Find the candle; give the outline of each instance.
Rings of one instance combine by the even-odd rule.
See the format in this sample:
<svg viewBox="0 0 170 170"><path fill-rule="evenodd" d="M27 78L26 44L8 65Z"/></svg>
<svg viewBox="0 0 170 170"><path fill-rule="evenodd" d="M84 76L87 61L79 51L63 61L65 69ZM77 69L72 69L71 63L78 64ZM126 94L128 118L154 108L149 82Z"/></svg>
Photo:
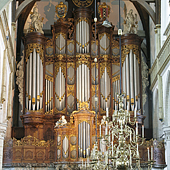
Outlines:
<svg viewBox="0 0 170 170"><path fill-rule="evenodd" d="M101 125L99 126L100 128L100 138L101 136Z"/></svg>
<svg viewBox="0 0 170 170"><path fill-rule="evenodd" d="M138 142L137 145L137 157L139 155L138 146Z"/></svg>
<svg viewBox="0 0 170 170"><path fill-rule="evenodd" d="M131 130L130 133L130 144L132 139L131 138Z"/></svg>
<svg viewBox="0 0 170 170"><path fill-rule="evenodd" d="M108 107L107 109L106 107L106 117L109 117Z"/></svg>
<svg viewBox="0 0 170 170"><path fill-rule="evenodd" d="M86 160L85 162L85 169L86 167Z"/></svg>
<svg viewBox="0 0 170 170"><path fill-rule="evenodd" d="M131 153L131 149L130 151L130 168L131 166L132 162Z"/></svg>
<svg viewBox="0 0 170 170"><path fill-rule="evenodd" d="M110 129L109 131L109 144L110 142Z"/></svg>
<svg viewBox="0 0 170 170"><path fill-rule="evenodd" d="M82 161L82 168L83 166L83 159Z"/></svg>
<svg viewBox="0 0 170 170"><path fill-rule="evenodd" d="M149 147L147 147L148 153L148 161L150 161L149 149Z"/></svg>
<svg viewBox="0 0 170 170"><path fill-rule="evenodd" d="M153 146L151 146L151 160L153 160Z"/></svg>
<svg viewBox="0 0 170 170"><path fill-rule="evenodd" d="M136 117L136 107L134 110L134 117Z"/></svg>
<svg viewBox="0 0 170 170"><path fill-rule="evenodd" d="M106 126L105 131L105 135L107 135L107 120L106 122Z"/></svg>
<svg viewBox="0 0 170 170"><path fill-rule="evenodd" d="M112 158L113 156L113 149L114 141L112 141Z"/></svg>
<svg viewBox="0 0 170 170"><path fill-rule="evenodd" d="M144 138L144 125L142 125L142 138Z"/></svg>
<svg viewBox="0 0 170 170"><path fill-rule="evenodd" d="M138 135L138 121L136 121L136 135Z"/></svg>

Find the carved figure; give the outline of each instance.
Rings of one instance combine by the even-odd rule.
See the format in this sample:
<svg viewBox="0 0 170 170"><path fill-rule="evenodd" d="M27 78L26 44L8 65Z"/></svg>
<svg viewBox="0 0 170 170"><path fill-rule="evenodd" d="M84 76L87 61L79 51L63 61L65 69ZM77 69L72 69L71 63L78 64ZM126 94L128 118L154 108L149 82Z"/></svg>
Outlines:
<svg viewBox="0 0 170 170"><path fill-rule="evenodd" d="M38 8L36 7L34 7L33 11L30 16L31 21L30 30L29 28L28 32L36 31L34 32L39 32L43 34L44 34L43 29L42 31L43 23L43 19L44 18L40 19L40 14L38 12Z"/></svg>
<svg viewBox="0 0 170 170"><path fill-rule="evenodd" d="M61 116L61 117L56 123L55 127L64 126L67 124L67 119L66 121L65 116Z"/></svg>
<svg viewBox="0 0 170 170"><path fill-rule="evenodd" d="M103 116L103 119L101 121L101 125L104 125L106 121L106 116Z"/></svg>
<svg viewBox="0 0 170 170"><path fill-rule="evenodd" d="M25 57L21 56L21 60L20 61L17 65L18 70L16 72L16 77L17 75L16 82L17 86L18 84L19 93L18 97L19 95L19 101L22 106L23 104L23 86L24 72L24 58ZM23 52L24 54L24 51Z"/></svg>
<svg viewBox="0 0 170 170"><path fill-rule="evenodd" d="M127 13L126 4L124 7L124 12L125 16L123 17L125 17L124 24L124 28L123 32L124 34L129 33L137 34L138 23L137 18L137 14L133 15L133 11L131 8L128 14Z"/></svg>

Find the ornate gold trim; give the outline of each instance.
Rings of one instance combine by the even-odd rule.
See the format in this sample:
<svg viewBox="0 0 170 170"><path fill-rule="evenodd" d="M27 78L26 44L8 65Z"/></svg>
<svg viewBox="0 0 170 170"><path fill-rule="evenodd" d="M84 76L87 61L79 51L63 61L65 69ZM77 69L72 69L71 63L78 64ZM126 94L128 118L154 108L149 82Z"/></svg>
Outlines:
<svg viewBox="0 0 170 170"><path fill-rule="evenodd" d="M139 56L140 50L139 52L139 47L140 46L131 44L129 45L123 45L122 48L122 55L123 53L122 58L122 65L124 63L126 56L126 55L130 53L130 50L132 50L132 53L135 54L138 61L138 64L140 64L140 60Z"/></svg>
<svg viewBox="0 0 170 170"><path fill-rule="evenodd" d="M54 114L59 114L57 113L65 114L66 110L66 106L62 111L59 111L55 106L54 110Z"/></svg>
<svg viewBox="0 0 170 170"><path fill-rule="evenodd" d="M99 35L99 40L101 40L102 39L105 34L110 41L110 34L105 32L100 34ZM110 45L109 46L110 48Z"/></svg>
<svg viewBox="0 0 170 170"><path fill-rule="evenodd" d="M57 15L58 18L65 18L67 11L67 6L62 2L59 3L59 4L55 6L56 11L55 11ZM58 13L58 9L56 8L60 8L64 9L64 11L63 16L59 16Z"/></svg>
<svg viewBox="0 0 170 170"><path fill-rule="evenodd" d="M74 98L74 84L72 85L68 85L67 83L67 96L68 98L71 94Z"/></svg>
<svg viewBox="0 0 170 170"><path fill-rule="evenodd" d="M62 32L58 32L60 33L56 33L55 36L56 40L60 34L62 35L65 40L66 38L66 34Z"/></svg>
<svg viewBox="0 0 170 170"><path fill-rule="evenodd" d="M118 80L120 80L120 75L118 75L112 78L112 82L114 82Z"/></svg>
<svg viewBox="0 0 170 170"><path fill-rule="evenodd" d="M45 75L45 79L49 81L53 82L53 77L46 74Z"/></svg>
<svg viewBox="0 0 170 170"><path fill-rule="evenodd" d="M79 65L83 64L87 65L88 68L90 68L90 63L89 58L90 60L90 55L83 55L85 54L81 55L83 54L80 54L76 55L77 62L76 63L76 70L78 66L79 68Z"/></svg>
<svg viewBox="0 0 170 170"><path fill-rule="evenodd" d="M90 23L89 18L83 17L81 17L77 19L75 24L77 25L79 22L84 21L88 24Z"/></svg>
<svg viewBox="0 0 170 170"><path fill-rule="evenodd" d="M27 63L30 53L31 53L35 50L34 49L37 51L35 52L40 54L40 60L41 58L43 64L44 60L44 53L43 55L44 51L44 48L42 44L34 43L30 44L27 44L26 49L26 58L25 56L26 63Z"/></svg>

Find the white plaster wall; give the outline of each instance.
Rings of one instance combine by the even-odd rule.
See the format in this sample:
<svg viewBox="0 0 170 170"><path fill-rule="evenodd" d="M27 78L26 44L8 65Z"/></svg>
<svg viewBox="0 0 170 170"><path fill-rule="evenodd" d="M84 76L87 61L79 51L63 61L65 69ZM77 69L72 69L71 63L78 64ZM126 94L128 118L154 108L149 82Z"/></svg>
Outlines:
<svg viewBox="0 0 170 170"><path fill-rule="evenodd" d="M155 54L156 56L155 51L155 44L156 46L155 37L155 32L154 31L155 25L152 19L151 18L150 16L149 19L149 24L150 38L150 53L151 67L154 62L156 57ZM152 3L150 5L155 12L155 5L156 4Z"/></svg>
<svg viewBox="0 0 170 170"><path fill-rule="evenodd" d="M169 13L170 9L169 4L169 0L161 0L161 46L163 45L166 39L166 36L163 35L165 31L170 20L170 15L169 17L170 11Z"/></svg>
<svg viewBox="0 0 170 170"><path fill-rule="evenodd" d="M164 121L165 126L170 126L170 98L167 97L170 97L170 90L169 92L170 88L170 60L169 62L162 73L162 78L163 94L163 108L164 118L163 123Z"/></svg>
<svg viewBox="0 0 170 170"><path fill-rule="evenodd" d="M154 89L153 94L153 138L158 140L162 140L161 137L162 139L163 132L162 128L162 124L159 119L159 102L158 98L159 100L158 93L158 86Z"/></svg>

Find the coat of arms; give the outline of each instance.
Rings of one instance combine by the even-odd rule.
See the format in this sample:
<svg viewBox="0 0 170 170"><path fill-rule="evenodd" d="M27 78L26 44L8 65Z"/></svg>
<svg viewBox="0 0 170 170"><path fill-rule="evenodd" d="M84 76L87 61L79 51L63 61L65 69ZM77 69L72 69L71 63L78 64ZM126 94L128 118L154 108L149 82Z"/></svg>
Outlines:
<svg viewBox="0 0 170 170"><path fill-rule="evenodd" d="M62 2L61 2L57 5L56 5L55 9L56 7L56 13L58 18L64 18L66 16L67 10L67 6Z"/></svg>

